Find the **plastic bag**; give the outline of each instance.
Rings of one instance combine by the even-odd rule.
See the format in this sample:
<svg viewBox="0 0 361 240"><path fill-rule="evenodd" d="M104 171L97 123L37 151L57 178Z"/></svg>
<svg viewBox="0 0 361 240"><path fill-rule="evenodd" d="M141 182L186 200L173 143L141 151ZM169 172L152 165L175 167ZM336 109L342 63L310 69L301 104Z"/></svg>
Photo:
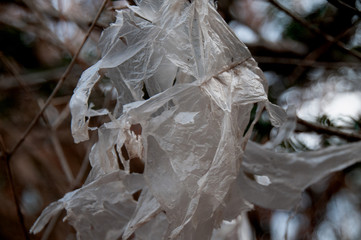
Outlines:
<svg viewBox="0 0 361 240"><path fill-rule="evenodd" d="M83 73L71 100L72 132L76 142L87 140L89 119L93 116L108 113L111 121L103 124L98 130L99 140L93 147L90 157L92 169L84 186L46 208L30 231L38 233L49 220L63 208L67 210L67 218L77 231L78 239L113 239L133 237L137 239L210 239L214 228L219 227L223 219L231 220L252 207L252 203L262 203L270 208L276 206L264 202L274 189L278 180L285 184L286 176L277 177L277 167L268 169L259 165L266 163L272 165L274 159L264 150L257 152L257 145L252 144L241 172L241 160L253 127L265 106L268 110L272 123L279 127L285 117L284 111L267 100L267 82L244 44L239 41L208 0L181 1L177 0L162 1L144 0L126 10L118 11L116 22L104 31L100 44L102 58L94 65ZM94 110L89 107L88 100L94 85L105 76L117 92L117 107L113 110ZM253 193L264 189L262 185L247 180L244 176L244 170L260 175L269 175L271 183L269 190L258 195ZM286 207L290 206L303 188L312 181L304 181L296 190L279 198L288 200ZM142 175L130 172L130 161L141 160L145 166ZM336 168L337 162L320 169L317 173L325 174ZM283 168L287 172L287 164L293 164L291 155L287 155ZM256 116L253 121L249 120L253 106L257 106ZM132 198L132 194L140 189L141 194L138 200ZM290 185L280 186L279 191L289 190ZM149 95L150 99L144 99L144 91ZM264 196L262 201L256 198L260 195Z"/></svg>

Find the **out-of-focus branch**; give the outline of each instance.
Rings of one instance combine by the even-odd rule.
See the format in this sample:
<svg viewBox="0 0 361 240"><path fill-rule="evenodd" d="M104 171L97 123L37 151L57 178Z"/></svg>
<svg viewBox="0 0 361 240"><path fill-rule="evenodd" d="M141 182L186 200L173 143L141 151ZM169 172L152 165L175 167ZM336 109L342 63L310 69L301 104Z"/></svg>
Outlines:
<svg viewBox="0 0 361 240"><path fill-rule="evenodd" d="M338 40L332 36L322 31L321 30L302 18L296 15L283 6L275 0L268 0L268 2L269 2L280 10L284 12L298 22L307 28L314 33L319 35L329 42L333 43L333 42L342 49L351 55L361 60L361 53L357 51L350 49L348 49L344 43Z"/></svg>
<svg viewBox="0 0 361 240"><path fill-rule="evenodd" d="M75 64L75 62L79 55L82 49L90 35L95 26L96 23L105 7L108 0L103 0L103 1L102 5L92 23L82 43L78 49L78 50L72 59L71 63L68 66L68 67L58 82L52 93L50 95L44 104L44 105L30 124L20 139L15 145L12 149L9 154L9 159L11 159L11 157L16 151L24 141L36 124L43 113L62 85L70 73L72 69Z"/></svg>
<svg viewBox="0 0 361 240"><path fill-rule="evenodd" d="M349 5L349 4L346 3L341 0L328 0L328 2L336 6L337 7L339 6L359 16L361 16L361 11L354 7Z"/></svg>
<svg viewBox="0 0 361 240"><path fill-rule="evenodd" d="M5 66L13 75L14 79L16 80L17 84L25 90L25 92L29 93L30 91L26 84L24 82L19 73L18 67L14 61L15 60L7 58L0 50L0 60Z"/></svg>
<svg viewBox="0 0 361 240"><path fill-rule="evenodd" d="M53 145L60 162L62 168L69 183L70 184L74 181L74 177L72 173L69 165L66 158L62 147L61 146L59 139L56 134L55 130L51 129L50 135L51 141Z"/></svg>
<svg viewBox="0 0 361 240"><path fill-rule="evenodd" d="M361 134L357 133L349 133L345 132L333 127L328 126L324 126L319 124L309 122L300 118L297 118L297 123L298 123L316 132L323 134L335 135L339 137L343 138L349 141L360 141L361 139Z"/></svg>
<svg viewBox="0 0 361 240"><path fill-rule="evenodd" d="M87 145L87 150L82 162L81 166L78 172L76 177L72 183L68 191L65 192L68 192L72 191L79 187L83 178L86 173L89 162L88 160L91 149L92 144ZM42 240L47 240L54 229L55 228L61 214L61 212L59 212L59 213L55 215L47 226L45 230L41 239ZM90 142L94 142L94 134L91 139Z"/></svg>
<svg viewBox="0 0 361 240"><path fill-rule="evenodd" d="M20 202L15 192L15 188L13 175L11 170L9 158L10 156L4 143L2 136L0 134L0 163L5 165L6 172L10 186L11 192L11 194L14 200L16 208L16 210L20 225L24 235L25 240L30 240L25 224L24 217L21 211L20 206Z"/></svg>
<svg viewBox="0 0 361 240"><path fill-rule="evenodd" d="M353 62L325 62L310 60L305 59L289 58L268 57L266 56L254 56L255 60L259 63L273 64L288 65L296 65L306 67L314 67L335 68L346 67L357 68L361 68L361 63Z"/></svg>
<svg viewBox="0 0 361 240"><path fill-rule="evenodd" d="M330 49L335 43L347 35L352 31L353 31L356 26L361 20L361 19L358 19L353 25L344 31L340 34L336 36L332 42L328 42L320 47L314 50L310 53L304 58L304 61L310 61L315 63L317 59ZM298 65L289 77L289 80L291 84L295 83L305 71L305 67Z"/></svg>
<svg viewBox="0 0 361 240"><path fill-rule="evenodd" d="M50 70L41 71L33 73L23 74L21 74L17 76L12 76L4 77L0 78L0 89L4 91L8 90L13 88L22 87L19 83L19 76L22 81L22 82L25 86L29 86L38 84L42 84L48 81L52 80L59 79L64 72L66 68L64 67L60 67L58 68L54 68ZM0 52L0 59L2 58Z"/></svg>

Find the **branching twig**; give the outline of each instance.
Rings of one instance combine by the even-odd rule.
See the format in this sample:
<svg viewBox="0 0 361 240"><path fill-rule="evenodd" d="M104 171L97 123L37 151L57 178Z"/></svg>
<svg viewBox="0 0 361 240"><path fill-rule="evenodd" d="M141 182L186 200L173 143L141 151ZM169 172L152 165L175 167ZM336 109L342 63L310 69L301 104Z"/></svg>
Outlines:
<svg viewBox="0 0 361 240"><path fill-rule="evenodd" d="M345 132L333 127L327 126L323 126L319 124L309 122L304 120L300 118L297 118L297 123L298 123L307 127L308 128L309 128L316 132L324 134L335 135L350 141L360 141L361 139L361 134L355 133L349 133Z"/></svg>
<svg viewBox="0 0 361 240"><path fill-rule="evenodd" d="M90 35L95 26L96 23L105 7L108 0L103 0L103 2L85 37L82 43L78 49L78 50L72 59L71 63L68 66L66 70L58 82L52 93L50 95L44 104L44 105L32 121L20 139L15 145L9 153L9 159L10 161L11 157L21 145L32 130L36 124L46 108L59 90L65 80L68 76L74 65L76 60L78 57L82 49Z"/></svg>
<svg viewBox="0 0 361 240"><path fill-rule="evenodd" d="M1 135L0 136L0 153L1 151L0 158L1 162L4 162L6 170L6 174L7 174L10 186L11 192L11 194L14 200L16 208L17 215L24 235L25 240L30 240L25 224L24 217L21 211L20 206L20 202L15 192L15 188L13 176L11 171L9 159L9 155Z"/></svg>
<svg viewBox="0 0 361 240"><path fill-rule="evenodd" d="M322 31L321 30L302 18L296 15L283 6L275 0L268 0L269 2L279 9L284 12L298 22L310 30L314 33L319 35L329 42L335 42L335 44L353 56L361 60L361 53L357 51L350 49L348 49L344 43L340 41L339 41L332 36Z"/></svg>
<svg viewBox="0 0 361 240"><path fill-rule="evenodd" d="M25 239L30 239L25 224L24 217L21 211L20 202L16 194L14 178L11 170L10 163L10 157L11 155L9 154L2 137L0 136L0 147L1 155L0 153L1 162L4 162L6 167L6 172L10 186L12 196L14 201L19 222L21 226L21 228L24 234ZM17 67L15 61L14 63L12 59L9 59L4 55L0 52L0 59L4 64L8 70L12 73L15 78L20 86L22 87L25 92L35 100L35 98L31 93L30 89L24 83L24 82L19 73L18 67ZM44 120L46 120L45 117Z"/></svg>
<svg viewBox="0 0 361 240"><path fill-rule="evenodd" d="M21 212L20 206L20 202L15 192L15 187L13 177L10 166L9 158L5 158L4 156L4 160L6 164L6 170L10 185L11 189L11 193L15 203L16 207L17 214L19 219L22 230L24 234L25 239L28 240L30 239L26 228L23 214Z"/></svg>

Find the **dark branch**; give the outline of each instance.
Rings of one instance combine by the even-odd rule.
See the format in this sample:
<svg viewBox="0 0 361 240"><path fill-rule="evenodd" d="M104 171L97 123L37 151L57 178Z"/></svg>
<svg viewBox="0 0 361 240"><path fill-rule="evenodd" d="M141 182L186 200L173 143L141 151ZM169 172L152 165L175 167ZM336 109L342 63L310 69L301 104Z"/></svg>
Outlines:
<svg viewBox="0 0 361 240"><path fill-rule="evenodd" d="M302 18L296 15L280 4L275 0L268 0L268 1L280 10L284 12L295 20L307 28L314 33L319 35L323 37L326 40L331 43L333 43L333 42L342 49L344 50L351 55L361 60L361 53L357 51L350 49L348 49L344 43L338 40L332 36L322 31L318 28L305 20Z"/></svg>
<svg viewBox="0 0 361 240"><path fill-rule="evenodd" d="M27 230L25 224L24 217L21 211L20 206L20 202L16 194L14 180L11 170L10 165L9 157L10 157L4 143L2 136L0 134L0 162L5 165L6 172L10 186L11 192L16 208L17 215L21 226L22 231L26 240L30 240L30 238Z"/></svg>
<svg viewBox="0 0 361 240"><path fill-rule="evenodd" d="M290 65L294 65L306 67L314 67L335 68L346 67L357 68L361 68L361 63L355 62L324 62L305 59L289 58L270 57L264 56L254 56L255 60L259 63L271 64Z"/></svg>
<svg viewBox="0 0 361 240"><path fill-rule="evenodd" d="M349 133L345 132L333 127L320 125L321 124L312 123L299 118L297 118L297 123L298 123L318 133L324 134L333 135L337 136L349 141L360 141L361 139L361 134L355 133Z"/></svg>
<svg viewBox="0 0 361 240"><path fill-rule="evenodd" d="M346 3L341 0L328 0L328 2L338 8L342 8L356 15L361 16L361 11L354 7Z"/></svg>

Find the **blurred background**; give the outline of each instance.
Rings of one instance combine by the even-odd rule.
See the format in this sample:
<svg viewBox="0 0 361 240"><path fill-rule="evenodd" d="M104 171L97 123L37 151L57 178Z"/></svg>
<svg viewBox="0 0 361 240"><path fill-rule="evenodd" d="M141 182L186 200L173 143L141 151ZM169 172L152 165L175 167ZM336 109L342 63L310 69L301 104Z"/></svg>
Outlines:
<svg viewBox="0 0 361 240"><path fill-rule="evenodd" d="M66 69L79 48L91 24L102 4L103 0L20 0L0 2L0 145L1 149L0 176L0 239L25 239L18 211L20 210L27 231L44 208L68 192L81 186L90 168L87 159L90 148L96 137L84 143L74 145L70 130L70 117L68 103L82 71L92 65L100 56L97 46L101 31L113 21L115 10L124 8L134 1L108 1L102 13L69 73L65 75ZM268 80L270 100L286 109L291 119L290 128L285 139L276 147L276 151L285 152L311 151L334 145L339 145L361 140L361 23L361 0L220 0L216 3L220 13L241 41L246 44ZM256 239L317 239L321 240L344 239L361 239L361 164L357 164L342 171L334 173L304 191L300 204L291 211L276 211L257 207L248 214L250 234ZM61 214L47 226L45 231L35 236L31 234L30 239L75 239L75 232L67 223L63 223ZM260 143L265 143L276 136L277 130L272 128L266 112L256 126L252 139ZM106 106L113 104L109 87L100 83L95 91L91 100L96 105ZM29 125L50 96L49 105L33 128L29 135L23 137ZM51 97L60 78L65 80ZM17 144L24 139L21 145Z"/></svg>

